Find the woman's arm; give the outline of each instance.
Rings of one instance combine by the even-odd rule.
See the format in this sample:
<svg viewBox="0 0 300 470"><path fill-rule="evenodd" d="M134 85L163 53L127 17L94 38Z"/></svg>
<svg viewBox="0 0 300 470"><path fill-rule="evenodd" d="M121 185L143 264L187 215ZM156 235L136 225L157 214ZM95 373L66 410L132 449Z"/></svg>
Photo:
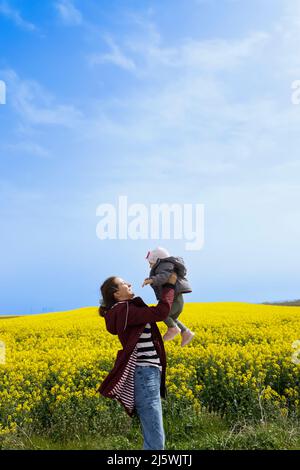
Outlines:
<svg viewBox="0 0 300 470"><path fill-rule="evenodd" d="M171 309L173 303L174 297L175 283L169 282L164 284L162 291L161 299L156 306L151 306L139 307L131 303L128 314L127 325L136 325L154 322L162 321L166 319ZM175 273L176 279L177 277Z"/></svg>

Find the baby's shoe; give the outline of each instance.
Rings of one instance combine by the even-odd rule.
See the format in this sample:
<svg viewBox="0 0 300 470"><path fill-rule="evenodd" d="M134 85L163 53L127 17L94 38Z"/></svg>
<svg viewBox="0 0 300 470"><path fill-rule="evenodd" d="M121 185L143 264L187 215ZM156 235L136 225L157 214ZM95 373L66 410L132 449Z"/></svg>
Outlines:
<svg viewBox="0 0 300 470"><path fill-rule="evenodd" d="M195 335L195 333L190 331L191 330L187 330L181 333L182 338L181 347L185 346L186 345L191 342L193 338Z"/></svg>
<svg viewBox="0 0 300 470"><path fill-rule="evenodd" d="M177 327L172 327L168 328L168 329L164 336L163 335L163 340L165 341L172 340L176 335L180 333L181 329L176 326Z"/></svg>

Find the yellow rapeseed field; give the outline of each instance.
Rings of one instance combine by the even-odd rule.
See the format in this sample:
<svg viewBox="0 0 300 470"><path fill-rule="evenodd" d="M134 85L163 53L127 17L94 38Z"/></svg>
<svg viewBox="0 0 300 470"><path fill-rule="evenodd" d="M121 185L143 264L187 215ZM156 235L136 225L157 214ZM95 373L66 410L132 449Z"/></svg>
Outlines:
<svg viewBox="0 0 300 470"><path fill-rule="evenodd" d="M184 348L180 348L180 338L165 343L167 355L167 399L164 406L190 406L196 413L204 408L233 416L255 417L262 419L269 413L277 412L286 415L290 414L299 415L300 385L300 366L297 362L297 343L292 344L300 338L300 310L296 307L285 307L237 303L187 303L180 319L197 334L192 342ZM94 414L104 413L113 406L118 409L119 404L99 396L95 391L112 366L117 352L121 347L117 337L106 332L104 319L98 315L96 306L76 310L0 320L0 340L5 344L5 358L0 365L0 434L11 432L21 425L33 423L39 420L46 426L51 424L51 416L59 409L65 414L71 402L78 408L88 402ZM166 330L166 325L160 321L159 326L162 333Z"/></svg>

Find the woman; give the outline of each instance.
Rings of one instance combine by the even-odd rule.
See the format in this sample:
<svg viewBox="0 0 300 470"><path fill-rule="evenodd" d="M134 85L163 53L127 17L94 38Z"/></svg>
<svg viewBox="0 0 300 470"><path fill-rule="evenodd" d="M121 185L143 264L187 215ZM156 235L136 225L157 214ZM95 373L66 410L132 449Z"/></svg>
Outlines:
<svg viewBox="0 0 300 470"><path fill-rule="evenodd" d="M170 312L174 298L174 292L177 275L173 272L163 286L161 299L156 306L148 307L140 297L135 297L130 284L118 277L111 276L101 285L102 303L98 311L105 319L107 329L110 333L118 336L124 349L118 351L114 367L102 383L98 390L103 396L116 399L123 405L130 417L136 412L139 417L141 423L144 441L143 449L160 450L164 449L165 438L162 414L161 397L165 398L165 384L166 358L164 344L156 322L165 320Z"/></svg>

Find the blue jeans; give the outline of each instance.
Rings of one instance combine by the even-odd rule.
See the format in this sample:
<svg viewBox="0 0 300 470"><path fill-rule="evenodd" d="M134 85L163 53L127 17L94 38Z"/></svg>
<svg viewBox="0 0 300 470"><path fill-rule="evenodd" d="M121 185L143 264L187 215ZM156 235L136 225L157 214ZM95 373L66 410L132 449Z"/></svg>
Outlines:
<svg viewBox="0 0 300 470"><path fill-rule="evenodd" d="M163 425L162 409L161 402L160 391L161 373L159 368L154 366L136 366L135 373L135 407L140 420L144 439L143 450L164 450L165 437Z"/></svg>

